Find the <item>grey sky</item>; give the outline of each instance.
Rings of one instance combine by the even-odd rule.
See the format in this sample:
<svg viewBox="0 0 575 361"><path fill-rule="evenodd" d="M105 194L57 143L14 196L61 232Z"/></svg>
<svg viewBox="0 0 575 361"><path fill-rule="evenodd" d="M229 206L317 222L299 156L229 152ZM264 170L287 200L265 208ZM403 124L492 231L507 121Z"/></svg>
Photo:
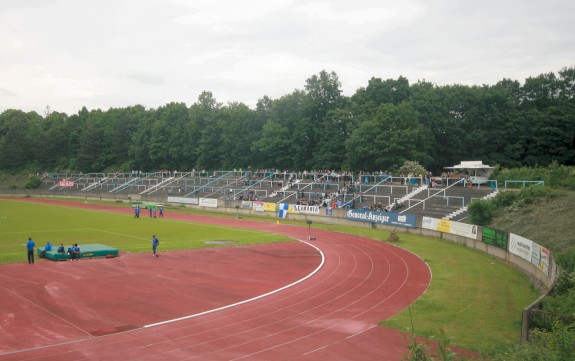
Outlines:
<svg viewBox="0 0 575 361"><path fill-rule="evenodd" d="M0 112L12 108L42 113L48 104L52 110L75 114L84 106L90 109L143 105L147 108L156 108L172 101L193 104L203 90L210 91L219 102L239 101L252 106L265 95L275 99L304 87L306 79L324 70L338 74L345 95L351 95L372 77L385 79L405 76L412 84L422 79L441 85L456 83L470 85L493 84L506 77L523 82L526 78L575 66L575 0L510 0L506 1L406 0L329 1L267 0L1 0L0 5Z"/></svg>

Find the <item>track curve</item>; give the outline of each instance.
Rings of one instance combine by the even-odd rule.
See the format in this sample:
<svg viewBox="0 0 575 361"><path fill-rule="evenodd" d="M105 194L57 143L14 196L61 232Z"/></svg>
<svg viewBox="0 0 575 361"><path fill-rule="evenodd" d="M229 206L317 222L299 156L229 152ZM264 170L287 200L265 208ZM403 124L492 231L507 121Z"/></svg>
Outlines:
<svg viewBox="0 0 575 361"><path fill-rule="evenodd" d="M92 335L74 335L67 341L0 354L0 360L317 360L399 360L405 354L407 342L401 333L377 325L380 320L391 317L423 294L431 281L430 269L419 257L395 246L363 237L324 230L313 229L312 247L304 242L243 247L224 248L186 252L194 259L193 264L199 262L199 257L230 257L235 253L245 259L255 252L263 259L253 270L247 263L232 272L240 279L250 278L249 283L236 280L220 281L219 288L229 287L234 297L226 298L223 290L218 296L235 302L255 298L249 302L240 302L232 307L206 301L205 307L222 308L215 312L198 312L180 307L175 314L165 314L160 321L151 317L133 321L134 329L126 330L117 329L105 336ZM308 241L308 227L201 216L169 214L172 219L252 229L287 235L296 239ZM131 212L125 208L88 205L79 206L117 212ZM169 252L164 252L159 261L177 263L182 257L170 258ZM129 255L122 262L137 262L142 255ZM193 298L201 300L202 296L195 287ZM269 292L273 288L280 288L295 283L279 292ZM175 322L161 322L188 316L193 315ZM192 283L201 283L197 273ZM57 205L78 206L58 201ZM214 293L205 295L206 299L215 298ZM214 260L205 259L206 268ZM270 293L265 297L256 297L265 293ZM162 299L153 302L170 302ZM275 257L270 264L270 254ZM317 269L311 277L305 277Z"/></svg>

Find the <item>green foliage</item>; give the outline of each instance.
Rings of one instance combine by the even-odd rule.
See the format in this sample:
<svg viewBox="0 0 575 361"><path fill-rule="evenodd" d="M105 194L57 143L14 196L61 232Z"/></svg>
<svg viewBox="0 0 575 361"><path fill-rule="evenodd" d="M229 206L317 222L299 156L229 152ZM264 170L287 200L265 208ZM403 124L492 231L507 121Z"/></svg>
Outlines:
<svg viewBox="0 0 575 361"><path fill-rule="evenodd" d="M575 247L568 250L562 252L558 252L555 256L557 261L562 269L569 272L575 272Z"/></svg>
<svg viewBox="0 0 575 361"><path fill-rule="evenodd" d="M554 189L546 186L535 185L519 190L521 191L507 191L499 192L495 198L490 201L492 213L498 209L505 209L510 212L526 209L527 205L536 204L541 201L545 200L546 201L554 198L560 196L561 193ZM473 202L473 204L478 202Z"/></svg>
<svg viewBox="0 0 575 361"><path fill-rule="evenodd" d="M388 237L388 241L391 242L396 242L400 240L399 232L394 228L390 233Z"/></svg>
<svg viewBox="0 0 575 361"><path fill-rule="evenodd" d="M493 218L493 211L494 207L492 202L487 200L483 200L479 199L474 201L469 205L468 210L472 224L486 226L490 224Z"/></svg>
<svg viewBox="0 0 575 361"><path fill-rule="evenodd" d="M399 169L399 172L404 174L407 176L408 174L417 175L424 175L426 171L424 167L417 161L412 161L406 160L403 164Z"/></svg>
<svg viewBox="0 0 575 361"><path fill-rule="evenodd" d="M446 337L442 330L442 338L435 343L436 351L435 353L431 351L431 347L426 342L418 341L415 335L411 334L409 337L410 342L408 345L408 352L403 356L402 361L432 361L436 360L441 361L455 361L457 354L451 349L453 337ZM433 343L433 338L428 343Z"/></svg>
<svg viewBox="0 0 575 361"><path fill-rule="evenodd" d="M569 326L558 322L554 324L551 332L539 330L534 330L531 336L532 341L525 345L520 345L516 346L509 351L495 356L494 361L571 361L575 359L575 325Z"/></svg>
<svg viewBox="0 0 575 361"><path fill-rule="evenodd" d="M492 178L498 180L500 184L504 184L504 180L537 181L544 181L545 185L555 188L560 188L572 190L575 190L575 167L557 163L557 161L553 161L548 167L520 167L508 169L498 168L494 173Z"/></svg>
<svg viewBox="0 0 575 361"><path fill-rule="evenodd" d="M433 359L428 355L429 351L429 346L422 342L417 341L416 336L410 334L410 342L408 345L408 351L401 361L428 361Z"/></svg>
<svg viewBox="0 0 575 361"><path fill-rule="evenodd" d="M556 261L561 270L559 277L552 291L553 297L544 298L543 303L544 309L557 314L571 314L575 315L575 248L572 248L565 251L556 253Z"/></svg>
<svg viewBox="0 0 575 361"><path fill-rule="evenodd" d="M24 185L24 188L27 189L34 189L38 188L41 184L42 183L41 179L37 176L30 176Z"/></svg>
<svg viewBox="0 0 575 361"><path fill-rule="evenodd" d="M542 308L546 311L557 315L561 315L575 317L575 276L574 273L563 275L560 278L567 281L561 284L558 283L552 296L546 297L542 300Z"/></svg>
<svg viewBox="0 0 575 361"><path fill-rule="evenodd" d="M73 115L54 112L44 118L36 113L10 109L0 114L0 170L24 169L35 164L44 172L64 168L86 172L120 168L127 163L132 170L178 169L267 168L276 167L293 170L328 169L360 171L397 169L405 160L414 160L437 175L446 166L468 159L479 159L488 164L500 164L496 179L541 180L553 187L575 189L575 147L572 140L575 129L575 106L572 85L575 66L555 73L544 74L526 79L525 84L505 79L493 86L435 85L423 80L411 85L406 78L390 79L371 78L366 87L359 88L350 98L342 95L342 85L336 73L323 70L305 80L303 88L276 99L265 97L259 101L256 110L237 102L219 104L210 91L204 91L193 105L172 102L155 109L146 109L139 105L103 111L83 108Z"/></svg>
<svg viewBox="0 0 575 361"><path fill-rule="evenodd" d="M518 192L504 191L503 192L499 192L496 196L492 201L495 207L498 208L503 208L511 206L518 198Z"/></svg>

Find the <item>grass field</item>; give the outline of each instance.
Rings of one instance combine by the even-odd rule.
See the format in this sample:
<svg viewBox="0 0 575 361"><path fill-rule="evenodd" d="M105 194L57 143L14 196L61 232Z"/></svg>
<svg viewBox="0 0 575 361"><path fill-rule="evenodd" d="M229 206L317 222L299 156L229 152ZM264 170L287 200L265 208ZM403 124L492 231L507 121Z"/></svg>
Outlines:
<svg viewBox="0 0 575 361"><path fill-rule="evenodd" d="M502 263L481 252L436 239L400 233L400 240L394 244L420 256L432 269L432 282L427 292L408 309L382 324L398 329L411 331L412 321L417 335L440 338L443 333L454 338L455 344L486 354L492 354L518 342L520 337L521 310L538 297L538 293L532 286L527 276L510 266ZM228 240L243 244L278 241L285 241L286 237L258 232L144 217L136 220L130 215L117 214L5 200L0 200L0 262L25 262L26 257L24 244L29 236L34 238L38 245L43 245L48 238L53 243L100 243L119 248L123 251L136 252L150 251L151 238L154 233L161 239L161 250L195 248L210 246L207 242L217 240ZM387 239L388 231L346 226L338 226L314 223L314 227L361 235L379 240ZM174 208L169 211L190 213L195 211ZM259 221L276 221L268 218Z"/></svg>
<svg viewBox="0 0 575 361"><path fill-rule="evenodd" d="M26 262L25 244L30 236L38 246L44 246L47 240L55 245L62 243L67 246L74 243L83 244L98 243L117 248L122 252L144 252L151 251L151 235L157 235L161 242L159 250L188 249L215 246L219 243L209 243L216 241L233 241L229 244L252 244L291 240L285 236L247 230L185 222L167 219L155 219L143 216L137 220L128 214L119 214L90 210L8 200L0 200L0 263Z"/></svg>

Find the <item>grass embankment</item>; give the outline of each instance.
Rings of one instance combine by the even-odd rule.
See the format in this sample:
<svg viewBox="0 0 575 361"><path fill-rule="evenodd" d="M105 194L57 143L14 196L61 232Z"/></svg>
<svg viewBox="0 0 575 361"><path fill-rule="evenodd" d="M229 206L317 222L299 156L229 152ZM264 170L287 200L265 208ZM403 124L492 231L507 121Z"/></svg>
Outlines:
<svg viewBox="0 0 575 361"><path fill-rule="evenodd" d="M408 309L383 323L389 327L411 331L412 318L416 335L440 338L443 332L453 338L456 345L489 354L515 343L519 340L521 310L539 296L525 275L513 268L477 251L436 239L400 233L400 241L394 243L420 256L430 267L433 274L431 285L425 294ZM242 244L283 240L284 238L258 232L231 230L191 223L145 218L134 220L132 216L12 201L0 200L1 248L0 262L25 262L24 244L28 236L35 237L37 244L49 239L54 243L101 243L132 252L149 251L152 234L160 235L162 250L203 247L210 246L206 242L210 240L232 240ZM337 226L314 223L314 227L361 235L379 240L386 240L389 233L385 231L347 226ZM168 212L199 213L188 208L173 207ZM235 217L211 212L201 212L216 216ZM275 222L273 218L264 218L256 220ZM292 223L283 219L281 223Z"/></svg>
<svg viewBox="0 0 575 361"><path fill-rule="evenodd" d="M573 219L575 219L575 192L571 191L541 187L532 187L525 196L519 196L507 205L496 212L491 226L500 229L520 235L532 240L548 248L554 253L565 251L575 248L575 236L573 230Z"/></svg>

